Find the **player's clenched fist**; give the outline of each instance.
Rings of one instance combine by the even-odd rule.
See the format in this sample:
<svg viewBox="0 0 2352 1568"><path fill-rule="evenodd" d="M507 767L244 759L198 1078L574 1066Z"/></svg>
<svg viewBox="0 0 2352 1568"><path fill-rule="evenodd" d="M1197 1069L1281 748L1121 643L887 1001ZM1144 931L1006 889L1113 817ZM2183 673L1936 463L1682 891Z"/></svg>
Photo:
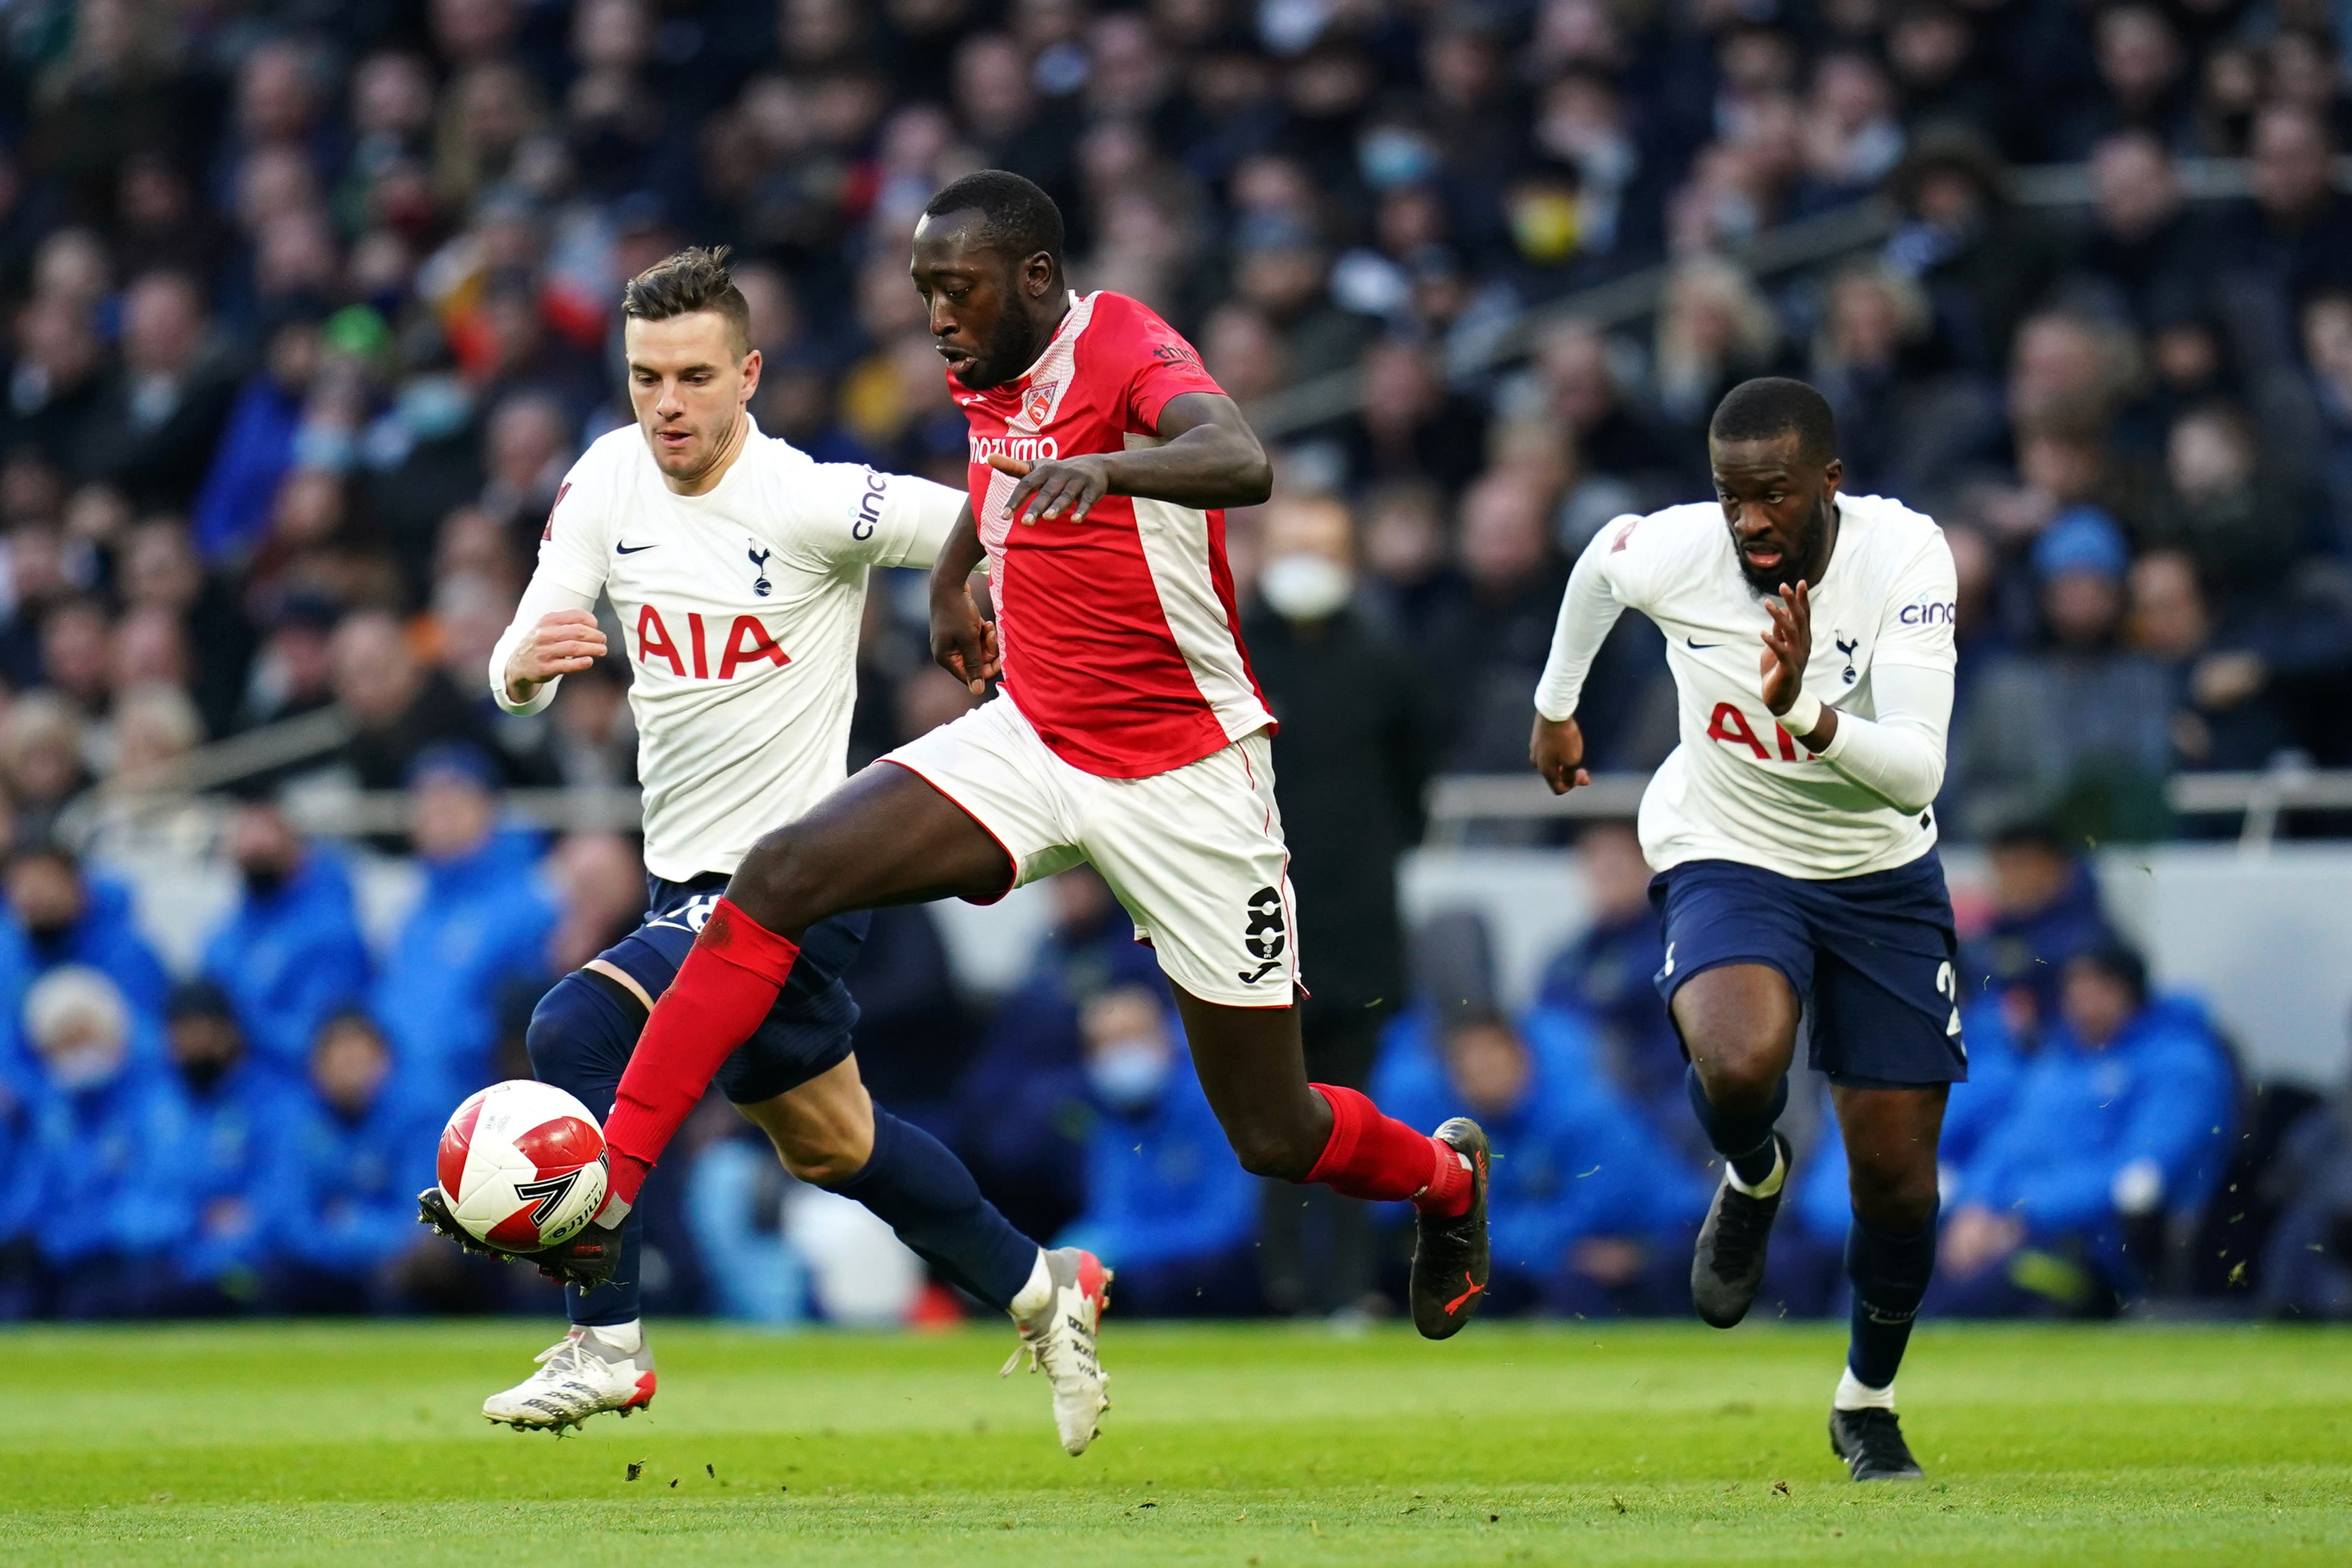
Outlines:
<svg viewBox="0 0 2352 1568"><path fill-rule="evenodd" d="M583 671L607 653L607 641L593 612L568 609L545 615L514 649L506 666L505 680L509 698L519 703L528 701L539 686L560 675Z"/></svg>
<svg viewBox="0 0 2352 1568"><path fill-rule="evenodd" d="M1573 717L1557 721L1549 720L1538 714L1530 742L1530 760L1555 795L1566 794L1570 789L1591 784L1590 773L1582 765L1584 747L1580 727Z"/></svg>
<svg viewBox="0 0 2352 1568"><path fill-rule="evenodd" d="M1083 522L1094 505L1108 493L1110 476L1108 456L1092 455L1032 464L999 455L989 457L991 466L1019 480L1003 509L1003 517L1025 524L1055 520L1066 513L1072 522Z"/></svg>

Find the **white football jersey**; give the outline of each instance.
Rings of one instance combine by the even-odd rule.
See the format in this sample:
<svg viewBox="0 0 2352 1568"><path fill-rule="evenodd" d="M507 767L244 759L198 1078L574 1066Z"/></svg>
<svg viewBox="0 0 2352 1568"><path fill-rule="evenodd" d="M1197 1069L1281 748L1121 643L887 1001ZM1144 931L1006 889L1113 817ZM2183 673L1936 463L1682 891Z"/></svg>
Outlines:
<svg viewBox="0 0 2352 1568"><path fill-rule="evenodd" d="M632 673L631 703L638 732L646 867L658 877L679 882L705 873L731 873L760 835L801 815L844 780L868 567L930 565L961 515L964 493L920 478L881 474L856 465L822 464L752 425L741 454L709 494L688 497L669 490L637 426L615 430L594 442L568 473L547 521L533 579L488 672L494 694L509 711L536 712L553 699L553 681L520 707L508 700L503 675L510 650L545 613L611 599Z"/></svg>
<svg viewBox="0 0 2352 1568"><path fill-rule="evenodd" d="M1803 879L1842 878L1900 867L1925 853L1937 840L1932 810L1903 810L1809 754L1777 722L1761 697L1761 636L1771 624L1762 601L1742 576L1722 507L1708 501L1614 520L1595 536L1578 569L1616 604L1645 612L1664 634L1678 701L1679 744L1653 777L1639 810L1639 838L1654 870L1703 858L1736 861ZM1874 720L1874 671L1906 665L1950 676L1956 668L1953 625L1957 578L1949 549L1934 521L1890 498L1840 497L1840 528L1829 566L1811 591L1812 646L1803 687L1828 706ZM1537 706L1553 719L1571 714L1577 695L1549 677Z"/></svg>

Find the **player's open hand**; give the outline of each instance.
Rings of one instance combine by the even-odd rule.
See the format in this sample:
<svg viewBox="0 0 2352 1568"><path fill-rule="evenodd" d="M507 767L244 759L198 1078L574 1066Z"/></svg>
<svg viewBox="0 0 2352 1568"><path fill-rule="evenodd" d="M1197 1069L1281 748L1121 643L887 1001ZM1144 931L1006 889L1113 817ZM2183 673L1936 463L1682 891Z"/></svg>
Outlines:
<svg viewBox="0 0 2352 1568"><path fill-rule="evenodd" d="M975 696L985 696L987 682L998 674L1001 664L996 626L982 617L967 582L933 591L930 613L930 648L935 662L961 681Z"/></svg>
<svg viewBox="0 0 2352 1568"><path fill-rule="evenodd" d="M1555 795L1563 795L1573 788L1591 784L1590 773L1582 765L1584 747L1580 727L1573 717L1558 721L1548 720L1538 714L1535 721L1530 746L1530 760Z"/></svg>
<svg viewBox="0 0 2352 1568"><path fill-rule="evenodd" d="M504 678L510 698L526 702L537 687L558 676L587 669L607 652L607 641L593 612L582 610L566 610L547 613L517 646L509 658Z"/></svg>
<svg viewBox="0 0 2352 1568"><path fill-rule="evenodd" d="M1031 463L999 455L989 457L991 466L1019 480L1003 511L1004 518L1024 524L1056 520L1066 515L1071 522L1084 522L1094 505L1108 493L1110 475L1108 456L1097 455Z"/></svg>
<svg viewBox="0 0 2352 1568"><path fill-rule="evenodd" d="M1778 596L1763 601L1773 625L1761 635L1765 650L1759 656L1763 700L1775 716L1785 716L1797 700L1811 652L1810 601L1808 584L1802 581L1781 588Z"/></svg>

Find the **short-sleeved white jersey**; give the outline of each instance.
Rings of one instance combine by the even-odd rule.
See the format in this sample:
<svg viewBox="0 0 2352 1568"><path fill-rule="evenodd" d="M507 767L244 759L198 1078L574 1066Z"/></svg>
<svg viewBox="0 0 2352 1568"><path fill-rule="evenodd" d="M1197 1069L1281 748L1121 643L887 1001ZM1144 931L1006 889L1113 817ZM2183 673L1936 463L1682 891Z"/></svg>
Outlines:
<svg viewBox="0 0 2352 1568"><path fill-rule="evenodd" d="M592 607L601 592L611 600L632 674L631 704L638 731L646 868L668 881L733 870L759 835L800 815L845 779L847 737L856 693L856 660L869 566L929 566L958 519L965 495L932 482L842 464L822 464L752 425L740 455L709 493L689 497L670 491L635 425L598 438L567 474L547 523L531 583L488 673L494 695L510 711L535 712L553 698L553 682L520 707L508 699L503 678L509 653L530 626L554 609Z"/></svg>
<svg viewBox="0 0 2352 1568"><path fill-rule="evenodd" d="M1638 830L1648 862L1658 871L1689 860L1725 858L1803 879L1841 878L1895 868L1919 857L1937 840L1932 810L1904 810L1810 755L1778 724L1761 698L1761 637L1770 622L1762 601L1743 578L1721 506L1709 501L1614 520L1596 535L1578 570L1616 602L1648 614L1664 636L1678 700L1679 745L1656 772L1643 798ZM1934 521L1890 498L1841 496L1839 536L1822 580L1811 589L1812 646L1803 687L1827 706L1874 720L1874 671L1900 664L1951 675L1956 666L1952 623L1957 580L1950 550ZM1545 690L1538 707L1555 719L1573 709L1575 694Z"/></svg>

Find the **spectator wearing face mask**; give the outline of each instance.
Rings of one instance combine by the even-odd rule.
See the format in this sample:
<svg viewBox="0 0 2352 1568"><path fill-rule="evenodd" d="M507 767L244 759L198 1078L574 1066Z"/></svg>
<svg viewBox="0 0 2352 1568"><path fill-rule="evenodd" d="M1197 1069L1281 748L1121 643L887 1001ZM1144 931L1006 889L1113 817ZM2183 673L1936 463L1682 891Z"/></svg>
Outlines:
<svg viewBox="0 0 2352 1568"><path fill-rule="evenodd" d="M400 1265L413 1253L438 1254L436 1239L417 1227L415 1193L435 1181L434 1161L442 1113L434 1096L394 1071L394 1060L383 1034L363 1014L344 1012L321 1027L310 1062L310 1090L275 1138L264 1227L278 1245L264 1283L264 1303L277 1312L379 1311L401 1303Z"/></svg>
<svg viewBox="0 0 2352 1568"><path fill-rule="evenodd" d="M275 803L258 799L238 805L230 821L227 849L243 884L237 905L205 947L201 971L228 997L260 1072L290 1082L303 1078L316 1030L331 1015L358 1003L367 995L371 962L360 930L348 868L333 851L305 842Z"/></svg>
<svg viewBox="0 0 2352 1568"><path fill-rule="evenodd" d="M1281 726L1274 743L1300 931L1313 933L1316 974L1301 1019L1311 1080L1361 1090L1370 1077L1381 1029L1405 990L1404 947L1398 906L1397 865L1425 829L1423 797L1436 763L1440 728L1433 698L1414 658L1373 626L1354 604L1354 528L1346 505L1331 497L1297 497L1269 507L1263 536L1265 559L1244 624L1255 673ZM1320 1201L1318 1189L1266 1182L1262 1255L1267 1299L1275 1310L1329 1312L1360 1304L1373 1288L1371 1211L1359 1204ZM1325 1238L1322 1262L1308 1269L1308 1231Z"/></svg>
<svg viewBox="0 0 2352 1568"><path fill-rule="evenodd" d="M470 747L439 746L420 755L410 774L411 834L425 880L423 896L394 940L372 995L371 1009L406 1072L420 1090L430 1082L455 1099L491 1081L501 1009L509 988L544 987L556 911L537 876L535 846L529 835L499 827L495 767L487 755Z"/></svg>
<svg viewBox="0 0 2352 1568"><path fill-rule="evenodd" d="M174 988L165 1011L171 1136L148 1155L184 1208L181 1239L155 1260L149 1309L167 1316L211 1315L253 1303L268 1239L260 1223L270 1144L285 1124L289 1092L250 1057L230 998L219 987L201 979Z"/></svg>
<svg viewBox="0 0 2352 1568"><path fill-rule="evenodd" d="M152 1292L154 1254L181 1238L185 1210L152 1153L168 1145L174 1119L171 1093L152 1040L141 1045L139 1019L119 988L100 971L84 965L65 964L52 969L31 987L23 1004L22 1026L40 1070L32 1179L38 1195L31 1223L51 1313L71 1319L131 1316L145 1309Z"/></svg>
<svg viewBox="0 0 2352 1568"><path fill-rule="evenodd" d="M1137 987L1102 991L1084 1009L1085 1081L1096 1120L1086 1144L1086 1204L1055 1245L1085 1247L1115 1270L1123 1310L1145 1317L1235 1314L1254 1311L1257 1295L1251 1241L1257 1205L1256 1183L1235 1162L1180 1044L1175 1019L1158 995Z"/></svg>
<svg viewBox="0 0 2352 1568"><path fill-rule="evenodd" d="M1056 911L1053 926L1033 953L1030 970L999 1003L977 1059L963 1075L955 1097L966 1113L955 1144L987 1195L1026 1235L1048 1235L1066 1225L1083 1201L1083 1009L1094 997L1111 988L1139 988L1165 996L1165 985L1150 950L1134 941L1134 927L1097 871L1082 865L1051 879Z"/></svg>
<svg viewBox="0 0 2352 1568"><path fill-rule="evenodd" d="M44 845L22 852L9 864L6 875L6 918L0 921L0 999L12 1008L39 977L63 965L85 966L105 975L139 1016L158 1018L170 984L165 970L134 925L129 890L109 878L87 876L74 855L58 846Z"/></svg>
<svg viewBox="0 0 2352 1568"><path fill-rule="evenodd" d="M1381 1103L1407 1105L1422 1122L1466 1112L1486 1128L1494 1146L1489 1194L1493 1269L1489 1310L1541 1309L1586 1315L1687 1310L1686 1239L1706 1210L1705 1183L1669 1152L1610 1082L1595 1059L1596 1042L1590 1026L1571 1012L1538 1008L1516 1022L1491 1009L1472 1009L1440 1027L1427 1008L1403 1014L1389 1031L1373 1090Z"/></svg>

